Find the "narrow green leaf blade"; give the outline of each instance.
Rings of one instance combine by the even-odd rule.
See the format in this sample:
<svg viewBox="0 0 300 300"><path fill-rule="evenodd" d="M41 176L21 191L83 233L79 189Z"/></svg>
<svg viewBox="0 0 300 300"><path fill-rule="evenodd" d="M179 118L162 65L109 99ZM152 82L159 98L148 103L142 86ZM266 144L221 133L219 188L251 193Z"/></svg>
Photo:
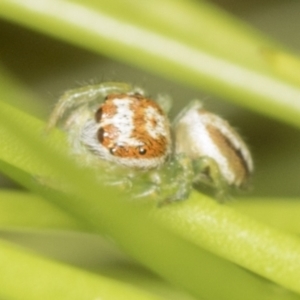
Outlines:
<svg viewBox="0 0 300 300"><path fill-rule="evenodd" d="M163 6L159 0L148 2L146 9L142 9L141 4L131 0L96 1L36 0L21 1L2 0L0 4L0 15L5 18L93 51L133 64L160 74L203 89L219 96L229 99L246 107L296 126L300 127L300 91L296 72L280 68L266 53L273 53L272 56L290 56L289 61L298 61L292 54L286 54L283 47L251 29L243 23L223 12L205 1L164 1ZM175 11L175 18L168 17Z"/></svg>

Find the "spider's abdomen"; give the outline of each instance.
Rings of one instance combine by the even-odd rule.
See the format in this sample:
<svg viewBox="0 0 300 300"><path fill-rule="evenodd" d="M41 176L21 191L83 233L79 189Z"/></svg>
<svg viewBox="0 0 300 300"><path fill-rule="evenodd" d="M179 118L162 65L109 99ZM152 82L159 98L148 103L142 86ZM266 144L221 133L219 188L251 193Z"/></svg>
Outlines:
<svg viewBox="0 0 300 300"><path fill-rule="evenodd" d="M195 102L182 112L175 123L175 135L176 139L175 143L176 153L184 153L193 160L203 157L207 157L214 160L217 165L222 176L228 185L239 187L245 185L249 177L253 170L253 164L251 155L246 145L236 131L222 118L203 109L200 102Z"/></svg>

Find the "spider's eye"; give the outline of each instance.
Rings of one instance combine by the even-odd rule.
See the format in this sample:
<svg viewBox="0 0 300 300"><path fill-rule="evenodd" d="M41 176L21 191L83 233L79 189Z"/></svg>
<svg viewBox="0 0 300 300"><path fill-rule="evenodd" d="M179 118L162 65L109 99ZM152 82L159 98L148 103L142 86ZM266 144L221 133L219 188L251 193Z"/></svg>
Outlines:
<svg viewBox="0 0 300 300"><path fill-rule="evenodd" d="M115 155L115 153L117 149L114 147L113 147L109 149L110 154Z"/></svg>
<svg viewBox="0 0 300 300"><path fill-rule="evenodd" d="M105 132L103 128L101 127L100 127L97 134L98 141L102 144L104 140L104 136Z"/></svg>
<svg viewBox="0 0 300 300"><path fill-rule="evenodd" d="M103 110L101 106L96 112L95 115L95 119L98 124L100 121L101 121L103 112Z"/></svg>
<svg viewBox="0 0 300 300"><path fill-rule="evenodd" d="M143 155L146 154L147 150L144 148L140 146L139 149L139 154Z"/></svg>

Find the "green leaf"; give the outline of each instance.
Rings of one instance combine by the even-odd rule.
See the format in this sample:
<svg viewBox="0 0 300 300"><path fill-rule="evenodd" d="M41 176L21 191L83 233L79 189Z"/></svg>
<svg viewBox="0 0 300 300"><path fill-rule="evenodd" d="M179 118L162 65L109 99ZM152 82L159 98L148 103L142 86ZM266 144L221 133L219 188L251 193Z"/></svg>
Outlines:
<svg viewBox="0 0 300 300"><path fill-rule="evenodd" d="M150 300L158 300L162 298L143 291L129 284L126 284L110 279L60 263L43 258L24 249L12 245L4 241L0 240L0 263L1 267L0 274L0 280L1 284L0 295L1 299L15 299L30 300L39 299L50 300L55 299L59 300L100 299L116 300L123 299Z"/></svg>
<svg viewBox="0 0 300 300"><path fill-rule="evenodd" d="M47 0L14 1L2 0L0 4L0 16L63 40L107 56L133 64L160 74L203 89L213 94L223 97L259 112L300 127L300 90L296 72L278 67L267 53L272 53L273 57L289 56L289 61L299 60L290 53L285 53L284 47L250 28L245 24L223 12L213 5L205 1L165 0L163 4L158 0L146 3L130 0L97 1L93 0L83 1Z"/></svg>
<svg viewBox="0 0 300 300"><path fill-rule="evenodd" d="M155 212L154 216L160 220L164 226L169 226L174 231L193 243L235 263L293 290L299 292L300 290L297 286L300 278L300 242L297 236L273 228L248 217L229 207L221 205L215 202L205 200L194 195L188 200L189 204L174 205L166 206Z"/></svg>
<svg viewBox="0 0 300 300"><path fill-rule="evenodd" d="M299 235L300 231L300 222L299 218L300 204L300 198L269 198L265 197L263 198L247 198L240 201L236 201L230 204L232 207L242 213L252 217L259 221L267 223L272 226L279 229L294 233Z"/></svg>
<svg viewBox="0 0 300 300"><path fill-rule="evenodd" d="M254 238L262 242L269 240L267 231L259 232L260 227L254 231L258 225L254 222L238 215L210 200L198 195L196 204L191 200L161 209L154 207L150 210L157 214L167 211L162 219L170 219L162 225L149 218L149 206L141 207L127 202L124 197L107 188L102 188L91 173L79 168L62 158L62 152L52 146L56 140L56 135L42 138L40 128L41 122L7 105L0 103L0 137L7 138L5 147L0 147L0 168L9 175L42 195L77 219L84 226L95 232L104 232L115 240L127 252L149 268L172 282L184 287L196 295L208 298L239 299L243 295L244 299L263 299L271 293L274 299L299 299L292 293L277 294L271 285L260 278L217 256L194 245L209 246L218 235L215 229L213 237L207 223L196 222L198 214L207 207L206 216L216 216L212 220L218 221L219 234L224 235L224 220L227 226L225 230L228 236L227 229L233 232L237 229L252 232L260 235ZM293 279L300 277L295 271L298 265L298 258L300 245L296 239L291 239L288 245L293 244L293 248L289 249L294 258L292 262L293 269L287 264L278 274L268 272L269 277L295 291L300 287ZM62 193L55 193L40 185L40 181L29 180L40 173L39 169L45 171L50 170L51 176L57 175L64 183L68 194ZM255 259L260 260L265 257L266 253L253 253L253 249L246 250L246 244L242 253L251 255L251 263L255 267ZM206 232L212 238L200 244L201 237L192 237L192 244L186 240L194 232L200 233L203 229L202 237ZM249 234L250 240L236 237L228 240L228 246L244 242L250 243L253 236ZM276 263L281 266L288 261L286 256L282 260L272 254L267 263ZM282 241L288 241L289 237L280 235L272 239L279 248ZM193 219L195 223L178 228L176 224L185 220ZM258 273L264 272L266 265L258 266ZM183 217L171 217L175 212ZM11 155L14 151L18 153L18 157ZM288 279L280 277L286 274ZM172 232L166 227L173 228ZM247 296L243 293L247 289ZM218 253L218 248L213 250ZM237 253L227 247L233 253ZM16 145L21 148L15 149Z"/></svg>
<svg viewBox="0 0 300 300"><path fill-rule="evenodd" d="M8 190L0 189L0 224L1 230L8 229L35 229L33 230L42 229L65 230L73 230L77 231L82 230L81 228L74 218L70 217L69 215L43 199L31 193L22 191Z"/></svg>

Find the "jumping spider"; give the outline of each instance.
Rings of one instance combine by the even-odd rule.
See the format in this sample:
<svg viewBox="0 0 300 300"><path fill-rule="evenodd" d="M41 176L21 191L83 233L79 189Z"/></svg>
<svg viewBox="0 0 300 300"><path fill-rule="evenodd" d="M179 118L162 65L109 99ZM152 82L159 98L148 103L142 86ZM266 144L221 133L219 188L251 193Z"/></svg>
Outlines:
<svg viewBox="0 0 300 300"><path fill-rule="evenodd" d="M181 111L171 125L167 116L170 105L170 97L160 97L155 101L149 98L142 89L123 83L108 82L96 85L91 85L68 91L61 98L55 108L49 120L48 129L52 128L59 122L67 133L72 152L81 164L95 169L97 175L105 184L116 185L132 192L135 197L157 196L158 201L170 202L187 198L193 187L198 187L202 185L212 186L220 198L225 196L229 187L241 187L245 185L253 169L251 154L243 141L233 128L222 118L203 109L200 101L194 101Z"/></svg>

